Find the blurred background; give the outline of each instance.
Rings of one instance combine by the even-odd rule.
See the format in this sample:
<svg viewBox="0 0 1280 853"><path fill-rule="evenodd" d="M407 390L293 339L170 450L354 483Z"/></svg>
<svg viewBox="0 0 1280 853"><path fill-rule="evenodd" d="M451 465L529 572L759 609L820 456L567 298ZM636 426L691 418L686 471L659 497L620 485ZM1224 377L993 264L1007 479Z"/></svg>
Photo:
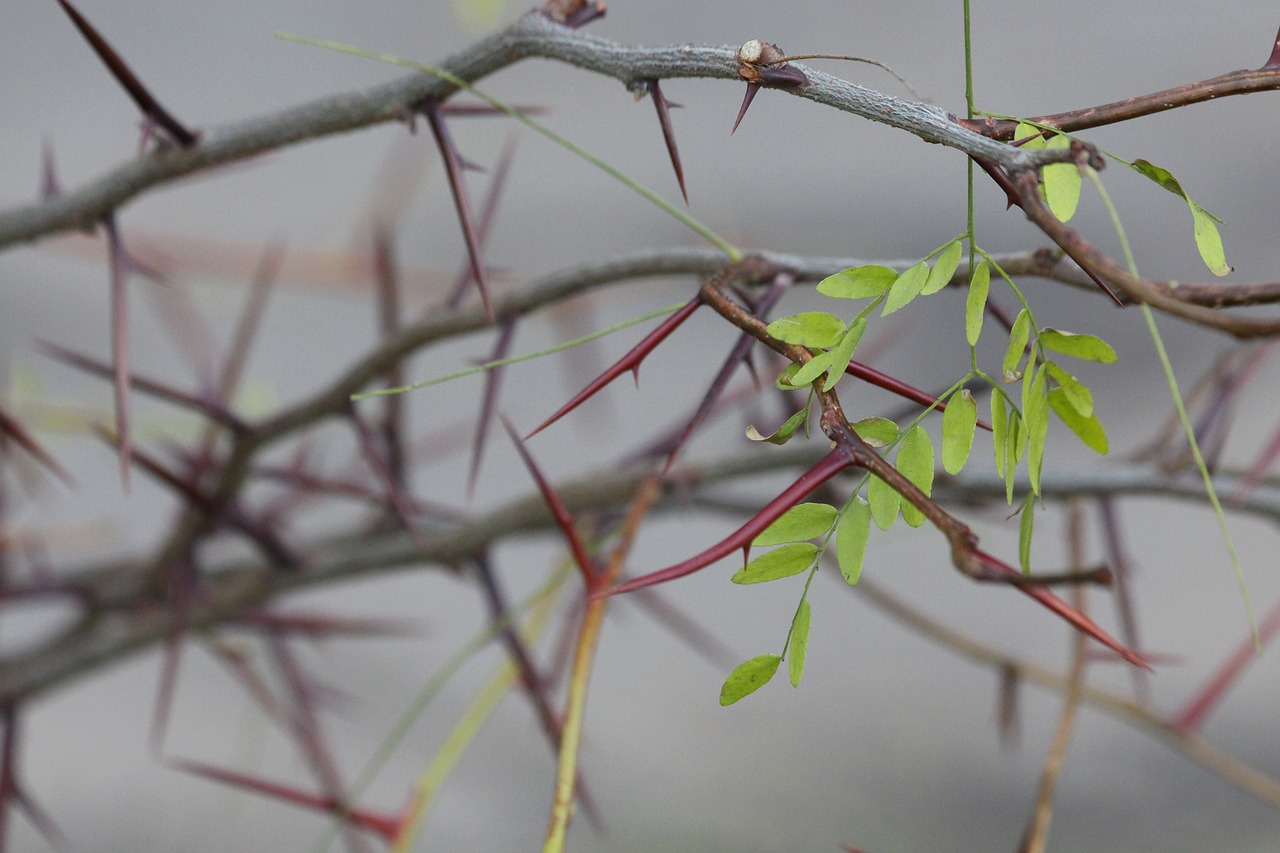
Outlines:
<svg viewBox="0 0 1280 853"><path fill-rule="evenodd" d="M996 726L997 674L928 643L872 609L826 571L815 583L808 671L799 690L779 680L728 710L716 702L722 679L736 662L782 647L800 582L733 587L727 562L663 590L735 655L720 667L705 661L634 607L618 606L605 632L590 696L582 769L609 828L603 837L578 820L570 848L592 850L1013 850L1027 819L1061 699L1025 688L1018 746L1001 745ZM244 408L261 414L313 391L375 343L376 317L367 257L373 220L391 217L415 310L450 286L465 254L430 134L396 124L302 145L146 193L117 216L129 250L171 273L168 286L133 278L136 371L190 384L193 341L167 332L165 311L196 309L224 344L265 243L279 239L289 251L251 366ZM799 99L764 91L731 138L742 89L723 81L667 81L694 216L745 248L878 259L918 258L964 230L965 163L958 153ZM190 127L216 127L400 76L399 69L274 39L285 31L435 62L526 11L517 3L82 2L79 6L166 107ZM24 716L22 769L28 792L54 816L72 850L194 851L312 849L326 824L306 812L164 769L148 758L147 733L161 659L157 650L126 659L45 697ZM37 354L40 340L109 356L103 241L76 234L0 253L0 361L11 406L45 426L41 435L79 483L24 492L11 522L46 536L58 570L153 548L174 514L171 500L139 476L124 496L114 454L76 433L84 417L110 411L109 388ZM1121 99L1265 62L1280 21L1271 2L977 3L973 7L975 87L982 110L1039 115ZM1280 815L1146 735L1086 707L1067 755L1050 850L1280 850ZM13 208L37 197L46 145L63 186L75 189L137 153L138 113L55 4L0 0L0 205ZM775 42L789 53L848 53L889 63L929 100L959 115L965 109L960 3L616 2L589 33L636 44ZM510 136L519 142L486 255L505 291L541 273L644 248L699 244L697 238L607 176L505 119L453 120L462 153L491 166ZM423 683L485 623L484 605L470 580L425 570L298 595L287 607L408 620L423 630L411 638L332 642L306 650L307 666L340 694L325 725L341 765L354 776ZM1174 658L1150 680L1154 708L1175 711L1247 633L1247 622L1213 516L1197 506L1139 498L1120 502L1144 647ZM1109 151L1168 167L1200 204L1221 217L1232 281L1275 280L1276 94L1218 101L1084 134ZM526 701L511 695L450 779L428 821L421 850L529 850L541 843L555 765ZM531 445L556 480L594 471L689 410L733 337L703 316L645 366L639 391L624 382ZM953 572L940 537L899 528L873 538L865 575L949 624L1046 665L1065 666L1069 634L1062 624L1012 591L976 586ZM614 81L535 60L505 70L480 84L499 99L548 107L545 123L672 200L680 199L652 109ZM1042 323L1103 336L1120 351L1117 366L1084 370L1116 458L1142 445L1169 413L1169 394L1139 314L1045 281L1024 284ZM194 649L185 656L167 749L280 779L305 777L302 764L218 664ZM884 349L875 366L924 388L946 388L967 366L959 297L945 293L872 327ZM1104 172L1144 275L1198 282L1211 278L1197 257L1185 205L1124 169ZM1204 731L1214 744L1280 775L1275 719L1280 669L1273 651L1260 657ZM502 655L493 647L471 661L416 725L364 800L391 811ZM640 335L637 330L509 373L500 406L527 430ZM688 297L688 278L616 288L523 326L512 350L526 352ZM464 448L480 385L474 377L411 395L419 426L444 450ZM654 522L638 544L632 571L668 564L724 536L733 522L712 516ZM1240 405L1223 464L1248 466L1280 422L1270 392L1280 375L1268 364ZM1028 250L1045 244L990 183L978 178L978 239L990 251ZM1232 518L1254 603L1262 613L1280 597L1272 525ZM534 590L560 555L558 539L540 536L499 548L498 568L513 597ZM1184 388L1232 342L1166 318L1159 321ZM495 441L472 505L483 509L531 490L506 443ZM423 467L417 490L461 507L467 458L458 452ZM137 398L137 432L144 442L194 435L191 419ZM0 615L0 642L12 649L37 637L62 614L32 607ZM991 552L1013 559L1018 533L1000 508L965 513ZM442 374L490 351L490 334L409 364L412 380ZM1036 556L1046 566L1062 561L1062 513L1053 504L1037 518ZM731 417L707 430L689 454L706 459L742 448L742 425ZM1051 434L1050 471L1103 465L1063 430ZM1087 190L1075 225L1104 248L1118 249L1097 197ZM871 66L824 62L824 70L900 96L903 87ZM26 820L11 820L10 850L48 849ZM758 481L725 495L762 504L783 481ZM1099 664L1089 680L1126 689L1128 673ZM881 413L889 398L858 391L859 415ZM1115 629L1112 602L1093 594L1098 621ZM817 302L801 292L783 304L788 312ZM484 193L486 177L469 176L473 199Z"/></svg>

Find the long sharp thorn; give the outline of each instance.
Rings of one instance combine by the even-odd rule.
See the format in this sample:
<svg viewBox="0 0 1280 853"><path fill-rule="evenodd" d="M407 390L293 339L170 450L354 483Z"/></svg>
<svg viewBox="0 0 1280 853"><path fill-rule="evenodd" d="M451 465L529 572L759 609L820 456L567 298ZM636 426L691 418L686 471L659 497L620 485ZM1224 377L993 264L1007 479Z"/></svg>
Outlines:
<svg viewBox="0 0 1280 853"><path fill-rule="evenodd" d="M198 140L197 135L188 130L169 114L149 92L120 56L86 19L66 0L57 0L81 34L146 117L167 131L181 147L192 147Z"/></svg>
<svg viewBox="0 0 1280 853"><path fill-rule="evenodd" d="M1261 67L1264 69L1272 69L1280 67L1280 31L1278 31L1274 44L1273 50L1264 66Z"/></svg>
<svg viewBox="0 0 1280 853"><path fill-rule="evenodd" d="M530 438L555 422L592 396L619 376L629 371L635 373L638 382L638 368L644 358L683 323L702 304L701 297L696 297L670 316L613 365L590 383L567 403L525 437Z"/></svg>
<svg viewBox="0 0 1280 853"><path fill-rule="evenodd" d="M108 243L110 272L111 338L114 378L114 395L120 466L122 481L125 491L129 490L129 473L132 454L132 445L129 427L129 387L130 383L127 284L124 262L124 249L112 214L108 214L104 220Z"/></svg>
<svg viewBox="0 0 1280 853"><path fill-rule="evenodd" d="M508 136L488 188L476 229L478 242L482 252L486 244L499 201L514 158L516 137ZM452 310L458 307L473 276L469 262L458 278L447 304Z"/></svg>
<svg viewBox="0 0 1280 853"><path fill-rule="evenodd" d="M165 762L171 767L221 783L246 789L303 807L325 812L341 817L353 826L373 832L390 844L398 838L403 828L402 816L385 814L347 806L344 802L329 796L318 795L289 786L264 780L242 773L182 758L168 757Z"/></svg>
<svg viewBox="0 0 1280 853"><path fill-rule="evenodd" d="M510 422L503 416L502 422L517 450L564 535L589 591L593 589L596 583L596 575L593 562L575 527L573 518L565 504L546 479Z"/></svg>
<svg viewBox="0 0 1280 853"><path fill-rule="evenodd" d="M939 401L935 396L907 384L876 369L852 359L844 372L917 403L927 406L934 406L940 412L946 411L947 403ZM977 419L977 425L988 431L992 431L992 427L981 419Z"/></svg>
<svg viewBox="0 0 1280 853"><path fill-rule="evenodd" d="M485 374L481 405L473 439L472 451L468 475L466 495L469 501L473 496L491 425L494 419L494 411L504 369L502 365L488 370ZM516 323L516 315L510 315L502 321L500 333L491 356L491 361L503 360L508 354Z"/></svg>
<svg viewBox="0 0 1280 853"><path fill-rule="evenodd" d="M670 109L672 105L661 92L659 80L655 78L649 80L647 84L650 97L654 104L666 146L684 201L688 207L688 196L681 162L670 117Z"/></svg>
<svg viewBox="0 0 1280 853"><path fill-rule="evenodd" d="M605 590L600 591L599 595L611 595L629 592L686 576L706 567L739 549L745 549L767 527L819 486L853 464L843 449L837 447L810 469L803 474L790 486L762 508L734 533L697 555L677 564L630 580Z"/></svg>
<svg viewBox="0 0 1280 853"><path fill-rule="evenodd" d="M1142 657L1111 636L1086 615L1067 603L1043 585L1029 584L1013 584L1016 588L1059 616L1075 628L1110 649L1126 661L1143 669L1151 670L1151 666ZM996 579L1001 575L1021 577L1021 573L986 552L975 549L973 555L982 565L994 571Z"/></svg>
<svg viewBox="0 0 1280 853"><path fill-rule="evenodd" d="M444 121L438 102L428 102L423 108L440 152L463 233L473 274L487 315L492 322L495 318L494 311L489 293L486 274L481 254L479 238L473 223L469 201L463 184L462 169L459 156Z"/></svg>
<svg viewBox="0 0 1280 853"><path fill-rule="evenodd" d="M668 455L663 469L664 473L670 469L678 454L697 428L711 412L723 394L735 370L747 360L756 339L744 331L731 350L696 410L674 443ZM753 313L763 319L794 279L791 275L778 275L770 287L754 306Z"/></svg>
<svg viewBox="0 0 1280 853"><path fill-rule="evenodd" d="M748 82L745 94L738 114L730 134L732 135L735 133L751 103L762 86L758 83L752 82Z"/></svg>

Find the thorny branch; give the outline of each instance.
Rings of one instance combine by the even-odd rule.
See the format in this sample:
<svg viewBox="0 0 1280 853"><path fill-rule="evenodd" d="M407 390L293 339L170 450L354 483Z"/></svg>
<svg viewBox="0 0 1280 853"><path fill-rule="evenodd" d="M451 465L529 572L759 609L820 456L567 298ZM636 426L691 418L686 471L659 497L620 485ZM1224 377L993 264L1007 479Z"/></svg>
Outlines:
<svg viewBox="0 0 1280 853"><path fill-rule="evenodd" d="M948 541L955 567L975 579L1009 582L1134 663L1145 662L1041 586L1024 583L1013 569L980 549L974 532L942 504L1003 499L1005 481L972 473L939 480L928 496L855 433L834 390L815 388L823 430L835 449L824 456L812 447L751 453L713 463L674 466L658 481L643 465L555 487L558 514L550 512L544 492L477 515L429 511L407 494L399 424L384 431L385 449L350 398L398 371L411 354L502 323L508 333L518 321L581 292L651 276L689 274L705 278L697 298L747 335L792 362L804 365L814 353L773 338L751 300L734 298L729 285L758 285L780 274L810 282L865 261L758 253L729 267L718 250L667 249L552 274L473 310L449 305L419 323L384 322L382 341L319 392L254 423L234 413L223 395L185 392L144 377L128 377L123 321L117 323L116 369L66 351L59 356L91 372L114 378L119 396L129 387L201 414L209 428L202 451L167 460L135 448L139 470L172 490L185 510L154 557L83 568L52 581L5 584L0 601L58 595L78 604L79 620L39 645L0 658L0 705L12 719L19 704L126 655L184 633L230 623L287 592L363 574L431 564L459 571L505 539L572 525L570 512L637 508L623 535L628 543L649 503L657 513L707 502L706 488L722 481L817 464L824 480L850 467L879 477L924 515ZM683 176L659 80L699 77L748 81L747 103L765 85L954 148L979 162L1057 248L994 257L1010 275L1039 277L1093 290L1096 281L1114 287L1126 301L1144 302L1185 320L1243 338L1280 335L1280 320L1259 320L1219 310L1280 301L1280 282L1229 285L1159 282L1134 277L1048 211L1040 197L1038 168L1073 158L1097 164L1092 148L1033 151L1003 144L1009 128L997 121L962 121L936 107L895 98L788 61L775 47L753 39L748 45L774 52L707 46L633 47L586 35L577 28L603 12L603 5L569 1L529 13L508 28L444 60L439 67L469 83L528 58L548 58L621 81L628 90L653 97L683 193ZM457 89L439 77L416 74L374 89L327 98L242 124L193 132L177 124L70 5L61 3L150 120L160 124L178 145L162 144L74 192L49 191L40 203L0 213L0 248L64 231L105 225L113 247L112 270L123 316L123 278L128 260L113 226L117 212L136 196L190 174L308 140L427 113L443 150L451 146L441 121L445 102ZM298 544L278 534L274 515L242 505L251 483L271 477L305 492L317 483L301 462L294 471L269 470L261 461L264 450L335 417L347 419L364 446L366 462L384 482L361 493L384 510L376 527ZM1096 126L1215 97L1280 88L1280 66L1273 55L1264 67L1106 106L1040 119L1065 130ZM1200 500L1200 482L1115 462L1104 469L1044 478L1045 499L1141 494ZM1080 698L1134 718L1259 796L1275 798L1275 783L1216 757L1205 743L1126 701L1076 683ZM259 546L256 560L209 564L197 558L201 544L230 530ZM603 619L603 592L622 568L620 555L596 578L581 542L574 548L592 596L587 612ZM1280 487L1267 483L1242 495L1232 509L1280 520ZM485 272L454 159L451 174L475 280L483 283ZM1062 685L1062 678L1009 658L1000 664L1027 679ZM37 457L45 454L7 414L1 434ZM336 777L325 786L327 810L349 811ZM560 802L567 809L576 772L569 755ZM166 587L182 588L184 607L164 607ZM1221 491L1234 492L1241 478L1218 472ZM6 768L0 804L17 789ZM950 284L965 285L971 271L962 263ZM962 649L993 660L994 653Z"/></svg>

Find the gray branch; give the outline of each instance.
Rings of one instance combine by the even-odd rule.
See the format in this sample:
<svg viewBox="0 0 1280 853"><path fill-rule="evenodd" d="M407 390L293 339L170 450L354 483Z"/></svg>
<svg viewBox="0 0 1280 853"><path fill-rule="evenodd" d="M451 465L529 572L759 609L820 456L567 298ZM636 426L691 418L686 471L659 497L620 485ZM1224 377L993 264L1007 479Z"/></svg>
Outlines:
<svg viewBox="0 0 1280 853"><path fill-rule="evenodd" d="M198 145L188 148L157 147L141 158L118 167L81 188L40 203L0 213L0 248L74 229L93 229L104 217L144 192L190 174L306 141L410 117L421 102L449 97L457 88L437 76L416 73L385 85L324 98L262 118L203 131ZM537 12L530 12L506 30L478 42L440 63L439 67L470 83L530 57L553 59L614 78L631 88L649 79L710 78L739 81L734 48L706 46L639 47L623 45L556 24ZM809 85L783 91L904 130L930 142L943 144L1015 171L1065 159L1065 151L1027 151L996 142L959 125L941 108L896 98L805 67Z"/></svg>

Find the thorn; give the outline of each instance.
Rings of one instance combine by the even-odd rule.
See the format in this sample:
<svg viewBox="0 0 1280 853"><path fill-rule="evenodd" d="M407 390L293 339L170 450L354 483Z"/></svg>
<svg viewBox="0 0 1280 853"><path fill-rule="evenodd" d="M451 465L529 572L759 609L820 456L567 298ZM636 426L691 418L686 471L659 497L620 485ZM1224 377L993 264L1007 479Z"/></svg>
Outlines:
<svg viewBox="0 0 1280 853"><path fill-rule="evenodd" d="M650 96L655 106L666 146L686 207L689 203L686 186L681 162L675 139L673 127L671 123L669 110L673 105L665 97L661 91L659 80L655 79L649 79L647 84Z"/></svg>
<svg viewBox="0 0 1280 853"><path fill-rule="evenodd" d="M57 0L85 39L149 121L165 130L179 146L186 148L194 146L198 140L198 135L188 130L168 113L151 94L131 70L121 57L86 19L66 0Z"/></svg>
<svg viewBox="0 0 1280 853"><path fill-rule="evenodd" d="M481 255L479 238L473 225L470 206L463 184L461 160L446 127L439 102L429 101L422 105L422 109L428 120L442 157L468 252L473 274L488 318L492 322L496 320L487 285L487 279Z"/></svg>
<svg viewBox="0 0 1280 853"><path fill-rule="evenodd" d="M745 94L737 117L731 131L731 136L735 133L747 110L757 93L761 89L761 84L757 82L748 82Z"/></svg>
<svg viewBox="0 0 1280 853"><path fill-rule="evenodd" d="M594 380L540 425L525 437L530 438L552 424L584 402L623 373L630 371L634 372L638 385L638 369L640 362L685 321L702 303L701 297L695 297L665 320L655 330L651 332L617 362Z"/></svg>
<svg viewBox="0 0 1280 853"><path fill-rule="evenodd" d="M108 241L110 289L110 315L111 343L114 377L114 392L116 427L122 483L127 495L129 489L129 474L132 455L132 445L129 427L129 398L130 372L127 300L127 274L124 249L112 212L103 219Z"/></svg>
<svg viewBox="0 0 1280 853"><path fill-rule="evenodd" d="M852 459L840 448L836 448L797 479L794 483L763 507L734 533L697 555L674 565L641 576L601 591L599 595L611 595L629 592L686 576L706 567L737 550L747 548L756 536L819 486L853 464Z"/></svg>

